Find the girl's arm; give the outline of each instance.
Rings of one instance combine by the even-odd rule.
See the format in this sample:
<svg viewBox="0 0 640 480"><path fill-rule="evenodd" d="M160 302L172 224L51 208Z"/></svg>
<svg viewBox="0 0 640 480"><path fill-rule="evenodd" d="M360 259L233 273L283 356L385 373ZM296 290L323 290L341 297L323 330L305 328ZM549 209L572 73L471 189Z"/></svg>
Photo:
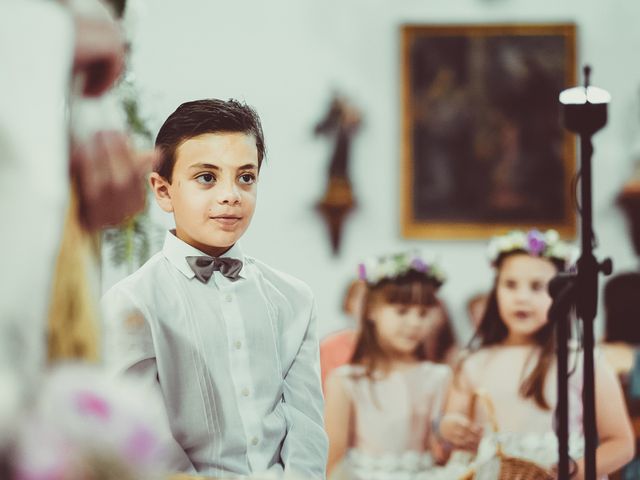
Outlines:
<svg viewBox="0 0 640 480"><path fill-rule="evenodd" d="M474 388L467 376L463 368L461 367L450 384L444 410L444 414L439 423L439 428L436 434L454 447L467 450L475 450L479 444L482 434L482 429L471 420L473 407L473 400Z"/></svg>
<svg viewBox="0 0 640 480"><path fill-rule="evenodd" d="M599 477L614 472L629 462L634 457L634 434L625 403L622 390L618 380L612 370L601 362L596 362L595 374L596 418L599 440L599 444L596 450L596 476ZM578 471L575 477L580 480L584 479L584 458L578 461Z"/></svg>
<svg viewBox="0 0 640 480"><path fill-rule="evenodd" d="M437 464L443 465L448 461L451 451L452 446L440 433L440 424L444 416L444 412L449 392L451 388L452 380L451 369L443 365L437 370L443 372L442 379L439 383L438 395L439 399L434 402L434 409L432 413L430 434L427 440L426 446ZM438 383L435 378L430 379L436 384Z"/></svg>
<svg viewBox="0 0 640 480"><path fill-rule="evenodd" d="M340 375L339 371L334 370L327 379L325 387L325 427L329 440L329 449L327 465L327 478L329 478L333 469L342 459L346 453L348 448L349 431L352 424L352 410L351 399L345 387L344 382Z"/></svg>

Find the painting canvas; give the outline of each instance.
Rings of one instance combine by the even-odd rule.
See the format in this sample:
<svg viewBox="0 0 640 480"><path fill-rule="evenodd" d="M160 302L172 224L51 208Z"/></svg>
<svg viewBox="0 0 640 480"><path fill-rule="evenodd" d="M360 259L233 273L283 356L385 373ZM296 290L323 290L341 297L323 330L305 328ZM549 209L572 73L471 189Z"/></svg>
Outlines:
<svg viewBox="0 0 640 480"><path fill-rule="evenodd" d="M412 238L482 238L514 228L554 228L567 237L575 235L575 217L572 188L575 160L575 139L563 129L558 94L564 89L575 85L575 26L571 24L552 25L501 25L431 26L407 25L402 27L402 82L401 223L404 236Z"/></svg>

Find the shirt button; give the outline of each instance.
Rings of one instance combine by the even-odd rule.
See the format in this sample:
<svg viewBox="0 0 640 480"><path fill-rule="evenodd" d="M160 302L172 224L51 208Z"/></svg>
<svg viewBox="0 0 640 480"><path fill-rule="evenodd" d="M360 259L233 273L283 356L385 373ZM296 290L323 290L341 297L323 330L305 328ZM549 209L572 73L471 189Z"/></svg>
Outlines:
<svg viewBox="0 0 640 480"><path fill-rule="evenodd" d="M242 342L238 340L238 341L235 342L234 345L236 349L240 349L242 346Z"/></svg>
<svg viewBox="0 0 640 480"><path fill-rule="evenodd" d="M257 437L256 438L255 436L251 438L251 445L255 446L257 445L259 441Z"/></svg>
<svg viewBox="0 0 640 480"><path fill-rule="evenodd" d="M250 392L248 388L243 388L241 392L241 393L244 397L248 397Z"/></svg>
<svg viewBox="0 0 640 480"><path fill-rule="evenodd" d="M224 300L227 302L231 302L232 300L232 296L228 294L226 296L225 294Z"/></svg>

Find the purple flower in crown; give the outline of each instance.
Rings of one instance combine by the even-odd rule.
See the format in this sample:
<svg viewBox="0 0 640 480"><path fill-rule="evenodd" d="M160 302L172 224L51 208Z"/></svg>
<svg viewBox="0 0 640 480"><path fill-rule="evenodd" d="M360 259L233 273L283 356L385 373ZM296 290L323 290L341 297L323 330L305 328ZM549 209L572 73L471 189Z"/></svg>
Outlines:
<svg viewBox="0 0 640 480"><path fill-rule="evenodd" d="M367 276L366 275L367 273L366 268L364 263L360 263L358 266L358 275L360 280L367 280Z"/></svg>
<svg viewBox="0 0 640 480"><path fill-rule="evenodd" d="M419 272L423 273L427 271L428 269L428 265L420 258L415 257L411 262L409 266L413 269Z"/></svg>
<svg viewBox="0 0 640 480"><path fill-rule="evenodd" d="M533 255L540 256L544 251L546 247L545 236L539 231L534 229L527 233L527 243L528 247L527 250Z"/></svg>

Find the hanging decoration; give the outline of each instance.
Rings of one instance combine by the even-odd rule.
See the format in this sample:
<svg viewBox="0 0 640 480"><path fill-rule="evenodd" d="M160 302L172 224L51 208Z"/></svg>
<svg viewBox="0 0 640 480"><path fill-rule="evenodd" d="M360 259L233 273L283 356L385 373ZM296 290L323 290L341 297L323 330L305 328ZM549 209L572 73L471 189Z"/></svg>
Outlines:
<svg viewBox="0 0 640 480"><path fill-rule="evenodd" d="M349 175L349 161L350 149L353 137L358 130L361 123L361 116L359 111L340 96L334 96L327 112L323 119L315 126L315 134L319 136L325 136L333 139L334 145L329 167L327 185L323 196L316 205L317 210L322 214L327 225L333 254L337 256L340 248L343 224L350 211L355 208L356 204Z"/></svg>

